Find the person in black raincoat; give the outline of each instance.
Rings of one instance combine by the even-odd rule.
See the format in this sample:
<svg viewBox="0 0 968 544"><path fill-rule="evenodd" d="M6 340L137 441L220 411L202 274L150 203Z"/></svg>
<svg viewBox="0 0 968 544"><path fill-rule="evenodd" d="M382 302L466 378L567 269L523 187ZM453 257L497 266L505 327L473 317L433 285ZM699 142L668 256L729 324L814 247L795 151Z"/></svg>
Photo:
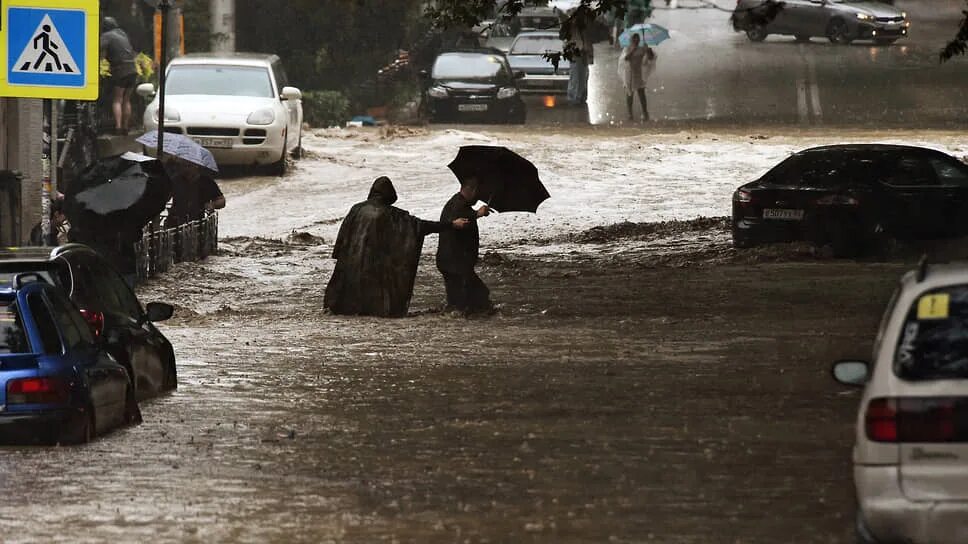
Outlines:
<svg viewBox="0 0 968 544"><path fill-rule="evenodd" d="M373 184L366 201L358 203L351 208L341 225L333 251L333 258L337 260L335 268L325 292L324 307L335 314L392 317L402 317L407 315L423 241L427 234L449 232L466 227L467 219L453 219L442 223L422 220L392 205L398 197L389 177L379 177Z"/></svg>
<svg viewBox="0 0 968 544"><path fill-rule="evenodd" d="M490 215L490 209L485 205L476 210L471 207L477 201L478 181L470 177L461 185L461 190L450 199L442 210L440 221L445 223L462 217L469 222L468 227L458 231L441 232L436 259L436 264L444 279L449 308L466 314L492 310L493 306L489 298L489 290L474 270L478 260L479 244L479 232L476 219Z"/></svg>

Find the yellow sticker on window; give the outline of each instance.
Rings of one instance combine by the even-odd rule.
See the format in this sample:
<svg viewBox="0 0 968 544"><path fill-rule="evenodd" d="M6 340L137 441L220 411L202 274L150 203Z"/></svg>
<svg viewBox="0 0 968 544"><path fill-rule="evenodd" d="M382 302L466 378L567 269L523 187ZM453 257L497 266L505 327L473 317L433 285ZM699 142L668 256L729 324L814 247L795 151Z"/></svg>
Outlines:
<svg viewBox="0 0 968 544"><path fill-rule="evenodd" d="M949 318L949 311L950 295L946 293L939 293L941 294L925 295L919 299L917 317L920 320L945 319Z"/></svg>

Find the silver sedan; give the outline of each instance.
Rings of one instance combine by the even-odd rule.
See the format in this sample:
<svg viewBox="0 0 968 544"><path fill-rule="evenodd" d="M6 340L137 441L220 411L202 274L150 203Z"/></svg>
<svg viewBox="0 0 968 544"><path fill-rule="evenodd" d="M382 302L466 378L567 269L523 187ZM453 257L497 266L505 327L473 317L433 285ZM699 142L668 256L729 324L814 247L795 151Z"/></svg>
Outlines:
<svg viewBox="0 0 968 544"><path fill-rule="evenodd" d="M761 0L739 0L732 18L734 29L745 32L750 40L756 42L764 41L769 34L792 35L799 41L806 42L812 37L827 37L832 43L847 44L854 40L871 40L879 44L890 44L900 38L908 35L910 25L906 13L889 4L873 0L784 0L783 6L772 19L765 15L769 11L768 2Z"/></svg>

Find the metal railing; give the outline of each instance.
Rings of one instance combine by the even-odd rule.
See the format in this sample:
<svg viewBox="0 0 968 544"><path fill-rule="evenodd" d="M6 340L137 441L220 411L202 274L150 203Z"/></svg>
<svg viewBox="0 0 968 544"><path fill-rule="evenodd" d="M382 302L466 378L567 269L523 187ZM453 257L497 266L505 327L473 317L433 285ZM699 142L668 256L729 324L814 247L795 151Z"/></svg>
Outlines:
<svg viewBox="0 0 968 544"><path fill-rule="evenodd" d="M193 221L173 227L164 228L160 227L160 220L148 224L142 230L142 237L135 245L135 256L137 276L140 281L168 271L176 263L202 260L217 252L218 242L218 214L214 211L207 211L202 219Z"/></svg>

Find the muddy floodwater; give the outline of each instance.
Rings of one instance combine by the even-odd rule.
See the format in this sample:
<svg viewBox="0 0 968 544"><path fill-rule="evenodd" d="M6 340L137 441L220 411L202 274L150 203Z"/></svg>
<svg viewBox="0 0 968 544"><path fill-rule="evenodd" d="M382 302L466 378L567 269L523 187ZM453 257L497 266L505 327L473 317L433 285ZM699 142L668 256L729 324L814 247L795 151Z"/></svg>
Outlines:
<svg viewBox="0 0 968 544"><path fill-rule="evenodd" d="M185 264L139 288L143 301L166 300L176 305L176 316L161 326L176 348L179 376L177 392L143 404L144 423L80 447L0 449L0 525L3 542L490 542L849 543L854 510L849 455L858 393L835 385L828 372L835 358L868 357L878 318L900 274L916 257L903 252L886 259L835 262L819 251L794 244L738 253L730 248L724 219L644 225L614 221L538 236L511 231L506 244L486 243L480 271L500 309L494 317L463 319L438 312L444 290L428 248L418 275L410 318L392 320L325 315L321 293L331 271L331 232L346 201L320 203L318 226L294 234L251 236L258 208L227 208L220 254L203 263ZM324 174L327 161L318 157L303 161L291 178L224 180L230 203L295 182L313 168Z"/></svg>

